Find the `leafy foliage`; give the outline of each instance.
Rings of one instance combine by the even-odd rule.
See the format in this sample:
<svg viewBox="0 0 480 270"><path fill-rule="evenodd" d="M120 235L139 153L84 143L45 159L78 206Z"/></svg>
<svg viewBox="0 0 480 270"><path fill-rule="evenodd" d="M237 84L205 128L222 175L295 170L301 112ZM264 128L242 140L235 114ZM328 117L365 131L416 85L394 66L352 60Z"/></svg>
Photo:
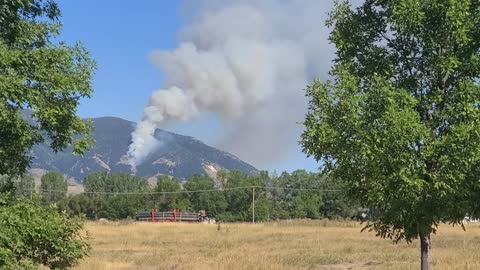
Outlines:
<svg viewBox="0 0 480 270"><path fill-rule="evenodd" d="M125 173L112 173L103 171L103 172L93 173L87 176L84 180L84 186L86 192L109 192L113 193L118 192L138 192L146 189L147 185L147 181L143 178Z"/></svg>
<svg viewBox="0 0 480 270"><path fill-rule="evenodd" d="M52 172L48 172L42 176L41 181L40 189L41 189L43 193L42 200L45 205L49 205L53 203L58 203L66 198L67 190L68 186L67 181L64 175L58 172Z"/></svg>
<svg viewBox="0 0 480 270"><path fill-rule="evenodd" d="M192 209L196 211L205 210L209 213L210 216L215 216L225 211L227 207L227 202L225 197L220 190L217 192L198 192L188 193L187 195L192 207ZM188 191L214 190L215 186L214 181L210 178L206 176L194 175L184 184L184 189Z"/></svg>
<svg viewBox="0 0 480 270"><path fill-rule="evenodd" d="M318 218L321 216L320 211L323 203L322 202L321 193L310 189L320 189L320 180L316 174L310 174L303 170L295 171L291 174L283 173L279 176L274 183L275 186L288 188L284 190L277 190L275 195L280 202L288 211L288 216L295 218ZM307 189L305 190L293 190L295 189Z"/></svg>
<svg viewBox="0 0 480 270"><path fill-rule="evenodd" d="M83 225L81 218L73 218L64 213L59 212L54 206L46 208L41 206L30 200L21 199L14 201L10 197L1 195L0 198L0 268L5 269L37 269L38 265L43 265L53 269L65 269L76 265L82 257L88 254L90 247L86 241L88 238L80 233Z"/></svg>
<svg viewBox="0 0 480 270"><path fill-rule="evenodd" d="M86 194L82 193L83 194L72 195L74 196L69 197L67 205L70 214L78 216L83 214L87 217L92 219L96 217L96 213L99 206L98 200L93 199Z"/></svg>
<svg viewBox="0 0 480 270"><path fill-rule="evenodd" d="M323 170L333 178L341 181L352 198L358 199L364 206L375 209L376 219L368 226L383 237L411 241L418 237L426 237L435 231L440 222L460 223L465 215L479 215L478 199L480 188L478 180L478 168L480 164L480 87L478 80L480 73L480 2L467 0L439 1L418 1L406 0L392 1L368 0L354 10L345 2L338 2L327 23L334 28L330 37L337 49L337 56L331 72L332 80L314 82L307 87L307 95L310 99L309 110L304 123L306 128L301 139L304 151L322 162Z"/></svg>
<svg viewBox="0 0 480 270"><path fill-rule="evenodd" d="M184 210L190 210L191 208L190 202L184 194L174 193L181 191L182 187L177 179L173 177L167 176L159 176L157 180L157 185L154 192L164 192L164 194L156 194L152 196L154 208L156 208L162 211L170 211L175 208L178 208Z"/></svg>
<svg viewBox="0 0 480 270"><path fill-rule="evenodd" d="M4 175L0 175L0 193L12 192L16 198L32 197L32 195L35 191L34 192L35 186L34 179L31 175L27 175L19 177L12 177Z"/></svg>
<svg viewBox="0 0 480 270"><path fill-rule="evenodd" d="M146 192L147 188L147 181L143 178L123 173L97 172L99 173L93 173L87 176L84 181L85 192L99 192L87 194L91 199L82 194L73 197L68 204L73 206L72 212L77 213L79 212L84 213L89 217L116 219L120 219L134 216L137 211L142 209L145 204L145 200L144 196L135 194L125 195L116 195L113 193L122 192L129 192L133 193Z"/></svg>
<svg viewBox="0 0 480 270"><path fill-rule="evenodd" d="M23 174L31 159L28 153L32 146L48 139L49 144L54 151L60 150L70 144L74 143L74 152L83 153L93 141L87 135L90 129L88 124L75 115L80 98L91 96L91 79L95 65L85 48L80 44L69 46L62 42L56 42L61 26L59 21L60 11L56 3L52 1L42 0L8 0L2 2L0 9L0 174L13 175L19 175ZM22 115L22 109L31 109L32 116L36 119L36 125L28 122ZM73 134L84 135L74 140Z"/></svg>
<svg viewBox="0 0 480 270"><path fill-rule="evenodd" d="M93 141L88 135L90 130L89 124L75 115L80 99L92 95L91 79L95 65L85 48L80 44L69 46L63 42L57 42L61 27L59 20L60 10L53 0L5 0L0 4L0 175L9 175L1 177L0 216L0 269L36 269L40 264L54 269L64 269L76 265L81 258L86 255L89 247L81 235L82 223L78 218L70 218L67 214L56 209L54 205L43 208L33 201L23 199L34 187L33 179L29 177L14 177L24 175L31 161L30 150L36 144L47 141L55 153L72 144L74 153L83 153ZM48 173L42 180L42 189L66 190L66 182L62 174ZM65 198L65 193L43 194L44 203L49 204ZM32 117L28 120L23 114L27 108Z"/></svg>

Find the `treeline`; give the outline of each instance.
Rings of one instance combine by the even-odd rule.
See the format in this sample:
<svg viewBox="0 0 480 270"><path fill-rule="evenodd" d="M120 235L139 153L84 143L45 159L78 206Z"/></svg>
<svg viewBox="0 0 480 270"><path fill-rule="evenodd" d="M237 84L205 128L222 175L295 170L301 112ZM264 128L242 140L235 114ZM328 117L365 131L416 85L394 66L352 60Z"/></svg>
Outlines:
<svg viewBox="0 0 480 270"><path fill-rule="evenodd" d="M147 179L123 173L98 172L88 175L83 183L86 192L74 195L67 195L67 182L64 176L57 172L50 172L43 176L39 192L33 192L33 178L27 177L15 181L17 196L31 196L46 205L55 203L59 209L74 215L84 215L91 220L100 218L117 219L134 218L137 211L156 208L160 211L169 211L175 208L179 208L184 211L195 211L206 210L209 216L222 221L248 221L252 219L253 196L255 196L255 219L260 221L307 218L313 219L328 218L349 218L357 214L360 208L348 199L337 182L324 175L298 170L291 173L283 173L279 175L272 175L262 171L258 175L250 176L239 171L219 172L215 180L205 175L194 175L184 182L169 176L158 176L156 186L149 186Z"/></svg>

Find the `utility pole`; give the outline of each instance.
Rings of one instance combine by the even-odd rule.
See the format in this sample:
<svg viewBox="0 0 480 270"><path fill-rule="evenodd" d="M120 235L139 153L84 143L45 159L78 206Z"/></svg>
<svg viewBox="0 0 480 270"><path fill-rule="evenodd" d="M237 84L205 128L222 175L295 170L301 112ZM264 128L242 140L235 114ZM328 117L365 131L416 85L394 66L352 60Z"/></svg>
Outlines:
<svg viewBox="0 0 480 270"><path fill-rule="evenodd" d="M252 189L253 193L252 208L252 221L254 225L255 223L255 188L253 185Z"/></svg>

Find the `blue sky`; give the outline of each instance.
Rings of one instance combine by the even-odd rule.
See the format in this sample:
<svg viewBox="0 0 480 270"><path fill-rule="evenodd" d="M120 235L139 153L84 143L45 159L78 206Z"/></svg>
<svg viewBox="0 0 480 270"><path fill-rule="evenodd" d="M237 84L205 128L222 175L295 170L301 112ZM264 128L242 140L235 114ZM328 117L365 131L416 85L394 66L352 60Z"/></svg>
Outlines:
<svg viewBox="0 0 480 270"><path fill-rule="evenodd" d="M83 117L114 116L137 122L141 119L143 107L147 104L150 94L155 90L160 88L164 79L163 74L149 62L149 53L155 49L172 50L178 45L177 34L184 22L180 12L189 7L182 6L181 1L166 1L148 0L132 2L128 1L102 0L103 1L85 0L80 1L58 0L63 16L61 20L64 25L61 38L69 42L82 41L98 64L98 69L93 82L94 94L91 99L83 100L78 113ZM191 122L177 124L169 128L178 133L194 136L210 145L215 140L221 126L215 116L210 116ZM275 170L279 172L285 170L304 169L315 171L317 166L314 161L305 157L303 153L295 152L289 159L261 169Z"/></svg>

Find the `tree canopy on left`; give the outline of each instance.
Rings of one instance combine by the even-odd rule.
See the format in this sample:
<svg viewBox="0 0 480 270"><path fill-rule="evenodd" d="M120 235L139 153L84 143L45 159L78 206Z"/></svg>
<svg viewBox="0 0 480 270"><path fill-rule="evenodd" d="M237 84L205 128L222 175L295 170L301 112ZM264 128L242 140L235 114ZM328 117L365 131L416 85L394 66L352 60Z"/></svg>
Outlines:
<svg viewBox="0 0 480 270"><path fill-rule="evenodd" d="M5 0L0 7L0 174L17 175L24 173L31 159L29 152L33 145L47 141L55 152L73 144L74 153L83 153L93 141L89 135L90 125L75 115L80 100L92 96L91 80L95 67L95 62L91 59L87 50L79 43L72 46L57 40L62 26L59 21L60 11L57 4L50 0ZM31 113L32 121L25 116L27 110Z"/></svg>
<svg viewBox="0 0 480 270"><path fill-rule="evenodd" d="M58 40L61 27L59 20L60 10L53 0L2 0L0 6L0 176L9 183L0 183L0 192L7 192L0 195L0 269L37 269L40 264L53 269L65 269L77 264L81 258L88 254L89 245L82 233L82 222L80 218L71 218L64 212L59 212L55 206L43 207L12 192L17 186L21 192L27 192L34 187L31 180L19 186L12 183L13 179L24 174L32 158L29 154L30 149L36 144L47 141L55 152L72 145L74 153L83 153L93 141L89 136L90 125L75 115L81 98L89 97L92 93L91 80L95 66L87 51L80 43L70 46ZM64 183L62 175L59 182Z"/></svg>

